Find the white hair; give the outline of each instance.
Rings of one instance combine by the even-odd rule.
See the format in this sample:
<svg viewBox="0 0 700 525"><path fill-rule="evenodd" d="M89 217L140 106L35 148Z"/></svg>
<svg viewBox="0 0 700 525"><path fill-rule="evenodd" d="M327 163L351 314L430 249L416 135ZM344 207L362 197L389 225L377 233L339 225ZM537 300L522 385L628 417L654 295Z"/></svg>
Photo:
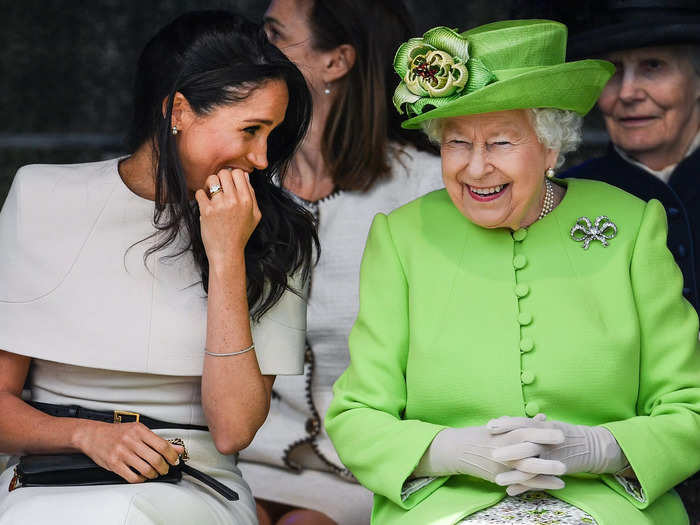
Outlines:
<svg viewBox="0 0 700 525"><path fill-rule="evenodd" d="M555 167L559 168L563 165L566 154L575 151L582 141L582 128L583 118L573 111L550 108L533 108L528 111L539 142L550 149L559 151Z"/></svg>
<svg viewBox="0 0 700 525"><path fill-rule="evenodd" d="M582 141L582 117L573 111L550 108L532 108L527 111L539 142L548 148L559 151L556 164L557 168L563 165L566 154L575 151ZM444 119L432 119L422 123L421 128L431 141L437 144L441 144Z"/></svg>
<svg viewBox="0 0 700 525"><path fill-rule="evenodd" d="M421 122L421 129L424 134L426 134L430 141L436 145L440 145L442 141L443 119L436 118L438 119L431 119Z"/></svg>

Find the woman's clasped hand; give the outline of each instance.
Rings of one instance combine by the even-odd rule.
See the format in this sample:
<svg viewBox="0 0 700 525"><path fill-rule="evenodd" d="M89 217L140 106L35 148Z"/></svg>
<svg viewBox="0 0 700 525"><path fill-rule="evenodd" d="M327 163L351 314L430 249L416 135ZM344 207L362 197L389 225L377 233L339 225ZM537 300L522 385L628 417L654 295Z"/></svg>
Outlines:
<svg viewBox="0 0 700 525"><path fill-rule="evenodd" d="M507 492L511 495L516 495L531 489L531 480L545 474L572 474L585 472L594 474L613 473L620 471L629 464L617 442L609 431L601 426L575 425L557 421L547 421L545 414L538 414L534 418L518 417L503 417L491 420L486 426L492 436L512 436L517 432L521 440L498 448L492 452L493 459L513 466L515 470L498 474L495 479L496 484L508 486ZM563 438L559 443L545 444L539 443L538 439L544 430L559 431Z"/></svg>
<svg viewBox="0 0 700 525"><path fill-rule="evenodd" d="M414 471L414 475L443 475L466 474L498 483L499 476L508 475L512 481L498 484L507 485L516 484L517 493L535 489L558 489L564 487L564 482L556 476L566 473L561 462L544 459L527 458L537 463L537 473L518 472L519 465L525 458L513 461L496 460L495 452L525 443L544 449L559 445L565 442L564 432L553 428L515 428L507 432L497 433L493 432L486 426L473 426L475 427L447 428L439 432Z"/></svg>
<svg viewBox="0 0 700 525"><path fill-rule="evenodd" d="M548 421L544 414L539 414L532 418L506 416L490 420L485 426L447 428L438 433L414 471L415 476L425 476L465 474L481 478L507 487L507 493L512 496L531 490L560 489L566 485L558 476L585 472L597 474L618 472L629 464L611 433L605 427L576 425L555 421Z"/></svg>
<svg viewBox="0 0 700 525"><path fill-rule="evenodd" d="M81 450L100 466L117 474L130 483L137 483L167 474L171 465L175 465L179 463L183 447L172 444L159 436L139 422L116 424L90 422L93 424L83 425L75 434Z"/></svg>
<svg viewBox="0 0 700 525"><path fill-rule="evenodd" d="M221 169L217 175L212 175L207 178L205 183L211 198L204 189L199 189L195 195L200 211L202 239L210 264L220 261L225 261L231 254L242 253L249 239L259 222L262 216L255 197L255 193L250 181L248 173L240 169ZM211 191L217 186L221 187L220 191Z"/></svg>

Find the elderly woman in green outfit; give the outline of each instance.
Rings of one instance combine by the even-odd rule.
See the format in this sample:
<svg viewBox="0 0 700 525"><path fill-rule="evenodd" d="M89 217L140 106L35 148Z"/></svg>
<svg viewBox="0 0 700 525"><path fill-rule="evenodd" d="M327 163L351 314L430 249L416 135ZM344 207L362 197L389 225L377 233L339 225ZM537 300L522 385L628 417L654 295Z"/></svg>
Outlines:
<svg viewBox="0 0 700 525"><path fill-rule="evenodd" d="M438 27L401 46L394 65L402 80L394 98L398 109L412 117L403 126L420 127L441 144L445 190L434 192L374 221L365 250L361 274L360 312L350 337L351 365L338 381L325 425L344 463L375 495L373 524L533 523L664 524L686 524L687 516L673 486L700 468L700 360L697 313L682 297L682 276L666 246L665 212L657 200L647 203L601 182L552 178L564 155L580 142L581 117L591 108L615 68L603 61L564 62L567 29L559 23L539 20L493 23L460 34Z"/></svg>

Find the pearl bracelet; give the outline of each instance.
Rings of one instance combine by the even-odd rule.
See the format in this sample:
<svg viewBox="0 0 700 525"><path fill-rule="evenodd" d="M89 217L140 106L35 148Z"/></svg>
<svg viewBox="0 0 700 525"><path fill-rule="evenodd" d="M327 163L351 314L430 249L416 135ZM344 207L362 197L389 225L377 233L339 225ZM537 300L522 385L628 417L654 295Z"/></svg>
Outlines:
<svg viewBox="0 0 700 525"><path fill-rule="evenodd" d="M215 357L225 357L238 355L246 353L256 348L254 343L250 345L250 346L239 351L227 353L216 353L208 351L205 347L204 352L207 355Z"/></svg>

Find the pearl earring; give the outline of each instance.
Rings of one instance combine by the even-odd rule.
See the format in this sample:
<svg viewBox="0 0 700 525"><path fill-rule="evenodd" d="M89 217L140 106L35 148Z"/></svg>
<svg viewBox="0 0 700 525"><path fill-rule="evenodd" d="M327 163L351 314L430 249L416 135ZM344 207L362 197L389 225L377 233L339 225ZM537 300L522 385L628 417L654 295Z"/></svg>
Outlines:
<svg viewBox="0 0 700 525"><path fill-rule="evenodd" d="M324 94L329 95L331 93L330 86L329 84L326 84L326 86L324 90Z"/></svg>
<svg viewBox="0 0 700 525"><path fill-rule="evenodd" d="M546 177L550 179L554 177L556 172L555 171L552 167L548 168L547 169L545 172Z"/></svg>
<svg viewBox="0 0 700 525"><path fill-rule="evenodd" d="M172 128L172 135L177 135L179 131L177 127L178 126L173 125Z"/></svg>

